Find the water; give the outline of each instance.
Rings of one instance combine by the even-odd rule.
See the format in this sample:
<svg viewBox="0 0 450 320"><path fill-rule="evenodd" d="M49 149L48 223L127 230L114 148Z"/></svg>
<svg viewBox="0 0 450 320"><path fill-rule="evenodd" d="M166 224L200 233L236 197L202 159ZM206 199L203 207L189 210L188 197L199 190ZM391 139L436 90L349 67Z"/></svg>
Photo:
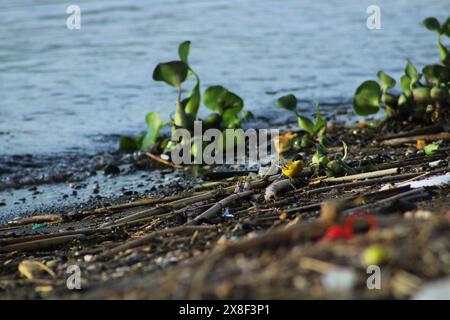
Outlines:
<svg viewBox="0 0 450 320"><path fill-rule="evenodd" d="M114 134L136 133L145 128L144 117L148 111L158 111L166 120L174 107L174 91L166 85L151 81L151 73L156 63L177 58L176 49L179 42L188 39L193 41L190 62L202 79L203 89L208 85L221 84L241 95L250 110L261 112L273 107L276 97L291 92L304 100L349 103L357 85L366 79L372 78L381 67L397 77L402 71L406 57L419 66L438 59L435 36L420 26L422 19L432 15L442 19L450 12L450 2L446 0L390 0L380 1L382 30L366 29L367 8L373 0L334 0L320 1L298 0L239 0L206 1L196 0L108 1L71 1L81 7L81 30L67 30L66 25L66 1L42 0L3 0L0 4L0 156L25 154L42 155L69 153L91 153L116 147Z"/></svg>

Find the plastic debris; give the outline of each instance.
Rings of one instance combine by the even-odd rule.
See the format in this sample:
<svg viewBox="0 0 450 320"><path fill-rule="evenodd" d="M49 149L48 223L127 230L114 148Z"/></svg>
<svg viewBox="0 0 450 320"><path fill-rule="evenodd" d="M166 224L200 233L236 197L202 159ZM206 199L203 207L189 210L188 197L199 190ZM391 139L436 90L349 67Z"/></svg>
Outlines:
<svg viewBox="0 0 450 320"><path fill-rule="evenodd" d="M413 295L412 299L415 300L450 300L450 277L448 277L443 279L435 281L425 285L417 292Z"/></svg>
<svg viewBox="0 0 450 320"><path fill-rule="evenodd" d="M354 237L353 225L355 220L361 218L366 218L368 221L370 226L370 230L376 229L376 222L375 218L371 214L366 211L361 211L354 214L347 218L342 226L340 225L334 225L329 227L326 231L324 235L319 241L324 241L345 239L349 239Z"/></svg>
<svg viewBox="0 0 450 320"><path fill-rule="evenodd" d="M229 218L235 217L234 216L229 209L225 209L222 214L222 217Z"/></svg>
<svg viewBox="0 0 450 320"><path fill-rule="evenodd" d="M44 228L48 226L49 225L45 223L43 224L34 225L32 228L32 230L36 230Z"/></svg>
<svg viewBox="0 0 450 320"><path fill-rule="evenodd" d="M434 186L446 184L450 183L450 174L443 174L445 175L436 176L426 179L418 181L413 181L407 184L412 188L419 188L429 186Z"/></svg>
<svg viewBox="0 0 450 320"><path fill-rule="evenodd" d="M322 284L327 291L331 291L338 292L347 291L351 290L356 282L357 278L355 273L353 270L346 268L337 268L325 272L322 276L321 279Z"/></svg>

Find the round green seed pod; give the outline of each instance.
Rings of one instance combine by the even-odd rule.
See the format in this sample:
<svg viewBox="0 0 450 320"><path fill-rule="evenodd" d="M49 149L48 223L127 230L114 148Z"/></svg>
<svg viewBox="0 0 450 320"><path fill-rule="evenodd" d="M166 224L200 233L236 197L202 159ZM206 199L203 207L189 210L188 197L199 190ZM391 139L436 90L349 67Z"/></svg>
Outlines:
<svg viewBox="0 0 450 320"><path fill-rule="evenodd" d="M425 87L418 87L413 90L413 93L414 101L420 103L427 103L431 102L432 99L431 98L430 89Z"/></svg>
<svg viewBox="0 0 450 320"><path fill-rule="evenodd" d="M332 160L334 161L330 161L327 165L327 168L326 173L327 171L327 176L340 176L345 174L346 172L346 171L341 162L337 160Z"/></svg>
<svg viewBox="0 0 450 320"><path fill-rule="evenodd" d="M445 88L437 87L433 87L430 92L430 94L431 98L435 101L445 101L447 98L448 93L446 89L445 91Z"/></svg>
<svg viewBox="0 0 450 320"><path fill-rule="evenodd" d="M304 148L311 148L314 144L309 135L304 135L301 140L301 147Z"/></svg>

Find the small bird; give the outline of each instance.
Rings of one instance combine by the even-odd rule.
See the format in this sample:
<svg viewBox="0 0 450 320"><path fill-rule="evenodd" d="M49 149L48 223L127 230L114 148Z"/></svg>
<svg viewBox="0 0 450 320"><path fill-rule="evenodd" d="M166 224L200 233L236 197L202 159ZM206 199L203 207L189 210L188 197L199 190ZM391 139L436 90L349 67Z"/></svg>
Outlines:
<svg viewBox="0 0 450 320"><path fill-rule="evenodd" d="M297 178L302 172L304 168L304 164L299 155L296 155L292 160L288 160L282 164L281 168L282 174L289 178L289 181L294 189L296 189L294 185L292 183L292 179Z"/></svg>
<svg viewBox="0 0 450 320"><path fill-rule="evenodd" d="M304 167L304 163L300 160L287 160L281 167L282 172L287 178L292 179L298 177L302 172Z"/></svg>

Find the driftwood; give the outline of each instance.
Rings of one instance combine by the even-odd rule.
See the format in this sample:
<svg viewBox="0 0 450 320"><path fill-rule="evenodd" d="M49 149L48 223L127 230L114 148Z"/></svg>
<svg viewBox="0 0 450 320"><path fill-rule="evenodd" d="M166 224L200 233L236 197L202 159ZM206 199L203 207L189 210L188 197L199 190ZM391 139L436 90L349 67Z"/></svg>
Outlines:
<svg viewBox="0 0 450 320"><path fill-rule="evenodd" d="M216 229L216 226L177 226L179 227L170 228L151 232L151 233L134 240L130 241L106 251L96 257L96 260L101 260L112 256L120 252L140 246L141 246L147 243L152 239L158 236L169 234L179 233L184 232L192 232L208 230Z"/></svg>
<svg viewBox="0 0 450 320"><path fill-rule="evenodd" d="M340 177L333 177L318 179L318 181L325 182L341 182L359 180L370 178L380 177L385 176L396 174L398 173L399 169L400 168L390 168L392 169L388 169L375 171L364 173L351 175Z"/></svg>
<svg viewBox="0 0 450 320"><path fill-rule="evenodd" d="M39 240L29 241L8 245L0 248L0 252L24 251L37 250L48 249L56 246L61 245L76 239L82 238L85 235L79 234L75 234L73 235L68 235L48 238Z"/></svg>
<svg viewBox="0 0 450 320"><path fill-rule="evenodd" d="M182 166L174 164L155 155L149 152L146 152L145 155L151 159L163 164L171 167L176 169L180 169L183 168Z"/></svg>
<svg viewBox="0 0 450 320"><path fill-rule="evenodd" d="M414 143L418 140L424 140L428 142L431 141L443 140L450 141L450 133L448 132L442 132L440 133L414 136L397 138L385 140L381 142L383 145L396 146L401 145L407 143Z"/></svg>
<svg viewBox="0 0 450 320"><path fill-rule="evenodd" d="M210 208L187 223L185 224L188 225L195 225L199 224L202 220L207 220L209 219L219 212L224 208L229 205L229 204L241 199L248 197L254 194L256 192L253 190L246 190L248 191L244 191L237 193L233 194L221 200L215 204Z"/></svg>
<svg viewBox="0 0 450 320"><path fill-rule="evenodd" d="M157 206L156 208L146 209L125 217L119 219L113 222L110 222L103 225L104 226L112 225L117 223L128 222L142 218L152 216L159 214L165 213L171 210L178 209L182 208L188 205L203 201L209 200L216 197L220 195L228 195L234 192L237 186L236 184L229 187L221 189L205 192L200 194L185 198L181 199ZM266 178L268 179L261 179L257 181L249 183L249 189L257 189L263 187L270 181L277 179L280 175L277 175Z"/></svg>

